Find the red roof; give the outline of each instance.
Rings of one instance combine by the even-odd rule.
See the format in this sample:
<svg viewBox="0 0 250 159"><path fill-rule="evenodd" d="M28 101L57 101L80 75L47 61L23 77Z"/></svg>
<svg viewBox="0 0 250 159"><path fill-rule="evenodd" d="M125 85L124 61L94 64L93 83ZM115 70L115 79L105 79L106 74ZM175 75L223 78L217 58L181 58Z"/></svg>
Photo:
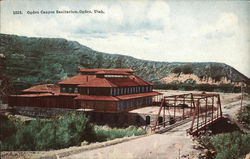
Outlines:
<svg viewBox="0 0 250 159"><path fill-rule="evenodd" d="M97 72L101 73L99 72L108 73L112 73L110 72L114 73L121 72L133 73L135 71L131 69L80 69L80 72L91 72L96 73L94 72L99 73Z"/></svg>
<svg viewBox="0 0 250 159"><path fill-rule="evenodd" d="M131 74L126 72L112 71L97 71L99 72L95 72L95 74L100 74L113 75L127 75Z"/></svg>
<svg viewBox="0 0 250 159"><path fill-rule="evenodd" d="M144 97L155 96L161 94L158 92L153 92L155 91L151 92L141 93L135 94L131 94L116 96L116 97L122 100L126 100L131 99Z"/></svg>
<svg viewBox="0 0 250 159"><path fill-rule="evenodd" d="M73 84L77 85L82 84L88 81L96 78L96 75L83 75L79 74L77 75L67 79L60 82L58 83L61 84Z"/></svg>
<svg viewBox="0 0 250 159"><path fill-rule="evenodd" d="M142 83L138 83L134 80L137 78L107 78L107 80L108 80L112 83L117 87L126 87L139 86L140 84L143 85ZM147 85L145 82L144 85Z"/></svg>
<svg viewBox="0 0 250 159"><path fill-rule="evenodd" d="M118 101L120 100L115 97L111 96L100 96L86 95L80 95L77 97L73 99L79 100L83 100L98 101Z"/></svg>
<svg viewBox="0 0 250 159"><path fill-rule="evenodd" d="M77 96L81 94L71 93L53 93L55 94L51 93L34 93L32 94L28 94L14 95L9 95L12 97L36 97L51 96Z"/></svg>
<svg viewBox="0 0 250 159"><path fill-rule="evenodd" d="M28 94L14 95L10 95L10 97L36 97L49 96L53 96L53 94L49 93L43 93L39 94Z"/></svg>
<svg viewBox="0 0 250 159"><path fill-rule="evenodd" d="M77 96L81 94L73 93L60 93L56 95L63 96Z"/></svg>
<svg viewBox="0 0 250 159"><path fill-rule="evenodd" d="M97 78L89 81L85 83L79 85L79 87L130 87L141 86L145 86L152 85L152 84L132 75L134 77L127 77L121 78L123 77L113 78Z"/></svg>
<svg viewBox="0 0 250 159"><path fill-rule="evenodd" d="M129 69L80 69L86 72L90 71L96 71L96 73L94 74L79 74L75 76L59 82L59 84L66 84L77 85L80 87L125 87L144 86L148 86L153 84L151 83L146 81L134 75L127 73L128 71L133 72L133 70ZM100 77L95 74L106 74L111 75L109 74L120 75L126 75L128 76L120 77L104 77L106 76ZM123 71L125 72L120 72ZM117 73L112 73L115 72Z"/></svg>
<svg viewBox="0 0 250 159"><path fill-rule="evenodd" d="M60 87L56 85L52 84L45 84L41 85L37 85L24 90L21 92L28 93L59 93L60 91Z"/></svg>
<svg viewBox="0 0 250 159"><path fill-rule="evenodd" d="M161 94L157 92L148 92L146 93L130 94L126 95L114 96L101 96L85 95L80 95L77 97L73 99L79 100L83 100L100 101L116 101L125 100L137 98L146 97L155 96Z"/></svg>
<svg viewBox="0 0 250 159"><path fill-rule="evenodd" d="M116 85L115 85L105 78L94 78L96 79L92 79L92 80L87 82L80 85L78 86L81 87L116 87Z"/></svg>
<svg viewBox="0 0 250 159"><path fill-rule="evenodd" d="M140 85L146 85L144 84L150 85L154 85L150 82L146 81L135 75L131 76L128 77L132 79L135 81Z"/></svg>

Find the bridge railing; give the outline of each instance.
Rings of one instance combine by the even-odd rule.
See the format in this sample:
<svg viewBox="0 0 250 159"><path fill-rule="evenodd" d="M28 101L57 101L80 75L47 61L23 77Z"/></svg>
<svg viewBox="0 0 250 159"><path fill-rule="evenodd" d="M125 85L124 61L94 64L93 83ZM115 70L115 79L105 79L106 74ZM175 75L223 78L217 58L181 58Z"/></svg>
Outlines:
<svg viewBox="0 0 250 159"><path fill-rule="evenodd" d="M171 120L175 122L182 121L180 120L185 120L187 118L192 118L192 120L191 127L186 131L190 134L193 134L203 129L209 125L214 121L222 117L222 112L221 107L220 98L219 94L208 94L204 93L200 94L195 94L189 93L191 94L184 94L168 96L164 96L161 100L161 101L157 103L160 107L158 112L157 117L155 120L155 124L152 127L152 131L156 131L167 126L172 125ZM168 116L168 118L165 117Z"/></svg>

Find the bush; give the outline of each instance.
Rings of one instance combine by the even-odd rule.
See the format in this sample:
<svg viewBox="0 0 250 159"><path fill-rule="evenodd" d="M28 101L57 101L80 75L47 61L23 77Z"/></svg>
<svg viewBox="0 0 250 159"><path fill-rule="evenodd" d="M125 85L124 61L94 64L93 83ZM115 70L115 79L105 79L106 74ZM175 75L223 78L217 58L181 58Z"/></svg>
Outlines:
<svg viewBox="0 0 250 159"><path fill-rule="evenodd" d="M75 114L71 114L64 116L61 117L56 124L57 128L56 133L55 131L57 141L56 142L59 146L61 148L70 146L75 145L79 145L81 141L86 140L86 141L90 141L93 140L93 135L92 137L93 131L93 127L89 122L88 118L86 118L86 116L82 114L77 114L73 113Z"/></svg>
<svg viewBox="0 0 250 159"><path fill-rule="evenodd" d="M17 129L17 128L14 122L10 120L8 120L8 118L6 116L2 115L0 115L0 140L1 141L5 138L10 136L16 133Z"/></svg>
<svg viewBox="0 0 250 159"><path fill-rule="evenodd" d="M182 71L184 74L192 74L193 72L192 67L190 66L183 66Z"/></svg>
<svg viewBox="0 0 250 159"><path fill-rule="evenodd" d="M156 82L154 82L154 88L159 89L179 90L187 90L185 91L193 90L204 91L208 92L212 92L217 91L215 92L233 93L239 93L241 90L241 88L236 86L234 86L230 84L210 85L212 84L196 84L195 81L189 80L187 82L183 83L177 83L173 82L171 83L162 83L158 81ZM250 91L246 90L247 93Z"/></svg>
<svg viewBox="0 0 250 159"><path fill-rule="evenodd" d="M171 70L173 71L170 72L178 74L180 73L187 74L192 74L193 72L193 71L192 67L187 65L182 65L184 66L178 66Z"/></svg>
<svg viewBox="0 0 250 159"><path fill-rule="evenodd" d="M216 158L219 159L236 159L243 155L244 155L250 152L250 136L236 131L236 132L225 134L223 134L217 135L211 138L211 142L217 153Z"/></svg>
<svg viewBox="0 0 250 159"><path fill-rule="evenodd" d="M238 120L243 123L246 127L250 128L250 106L246 107L244 107L242 111L241 110L237 116Z"/></svg>
<svg viewBox="0 0 250 159"><path fill-rule="evenodd" d="M133 136L133 135L136 136L146 134L146 131L142 129L131 126L125 129L112 128L105 126L95 126L94 128L96 139L97 141L101 141L112 140L116 138L119 138Z"/></svg>
<svg viewBox="0 0 250 159"><path fill-rule="evenodd" d="M183 70L179 67L175 67L171 72L177 74L181 73L182 71Z"/></svg>
<svg viewBox="0 0 250 159"><path fill-rule="evenodd" d="M5 124L1 125L1 150L5 150L9 151L16 150L45 150L66 148L66 147L79 145L83 141L91 142L112 140L112 139L124 137L126 136L141 135L146 133L146 131L132 126L125 129L110 128L106 126L93 126L85 115L80 113L71 113L58 117L54 119L38 119L31 121L20 126L16 126L16 123L10 120L6 120ZM7 135L3 132L9 131L13 133L11 135Z"/></svg>
<svg viewBox="0 0 250 159"><path fill-rule="evenodd" d="M22 127L17 130L16 134L6 138L3 140L1 149L4 150L42 150L57 149L71 146L75 145L79 145L83 140L89 141L93 140L92 134L93 134L92 130L92 126L84 114L70 113L55 119L47 120L38 119L31 122L23 125Z"/></svg>

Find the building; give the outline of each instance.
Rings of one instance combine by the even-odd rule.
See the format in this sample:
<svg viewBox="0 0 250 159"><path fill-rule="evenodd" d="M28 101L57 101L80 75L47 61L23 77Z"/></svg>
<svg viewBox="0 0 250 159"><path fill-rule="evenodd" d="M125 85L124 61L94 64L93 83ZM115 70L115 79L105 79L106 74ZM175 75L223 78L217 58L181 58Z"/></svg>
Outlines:
<svg viewBox="0 0 250 159"><path fill-rule="evenodd" d="M160 93L153 91L153 84L144 80L137 76L133 74L135 72L131 69L80 69L78 75L72 77L62 81L58 83L58 86L46 85L40 85L32 87L23 91L23 94L19 95L13 95L9 96L9 106L38 107L54 108L87 109L91 110L95 112L123 112L142 107L149 105L152 105L153 97L159 95Z"/></svg>

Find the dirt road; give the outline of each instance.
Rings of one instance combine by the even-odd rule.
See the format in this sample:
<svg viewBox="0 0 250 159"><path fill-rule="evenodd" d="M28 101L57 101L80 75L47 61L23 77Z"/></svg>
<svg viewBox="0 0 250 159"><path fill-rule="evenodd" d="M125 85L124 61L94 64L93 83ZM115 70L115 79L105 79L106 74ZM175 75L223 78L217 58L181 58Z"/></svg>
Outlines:
<svg viewBox="0 0 250 159"><path fill-rule="evenodd" d="M105 158L114 159L170 159L174 159L179 158L179 156L190 154L194 154L194 155L198 153L198 151L192 148L192 142L191 137L186 135L186 130L190 125L190 123L187 123L166 133L162 134L156 134L141 138L133 140L119 144L106 147L89 151L86 151L81 153L66 157L68 159L83 159L81 158L88 159L107 159ZM179 151L180 148L180 153Z"/></svg>

